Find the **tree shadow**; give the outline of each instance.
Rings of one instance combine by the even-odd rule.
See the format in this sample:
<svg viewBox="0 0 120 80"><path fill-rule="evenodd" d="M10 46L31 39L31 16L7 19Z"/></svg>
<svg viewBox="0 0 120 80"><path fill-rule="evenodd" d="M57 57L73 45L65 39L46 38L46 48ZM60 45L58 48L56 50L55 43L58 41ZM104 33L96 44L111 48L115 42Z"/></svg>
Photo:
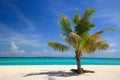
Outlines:
<svg viewBox="0 0 120 80"><path fill-rule="evenodd" d="M45 72L33 73L26 74L24 77L32 76L37 75L46 75L51 76L62 77L66 77L75 76L79 76L80 74L75 73L71 72L59 71L48 71L50 72Z"/></svg>

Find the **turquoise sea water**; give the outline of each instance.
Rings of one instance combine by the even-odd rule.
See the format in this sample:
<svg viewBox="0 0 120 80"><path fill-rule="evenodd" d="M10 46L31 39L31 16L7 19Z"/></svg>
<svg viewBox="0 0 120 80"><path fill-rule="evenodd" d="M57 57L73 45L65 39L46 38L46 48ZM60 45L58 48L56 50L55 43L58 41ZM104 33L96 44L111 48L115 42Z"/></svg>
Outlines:
<svg viewBox="0 0 120 80"><path fill-rule="evenodd" d="M0 58L0 65L76 65L76 63L75 58ZM84 65L120 65L120 58L114 59L116 58L82 58L81 60L81 64Z"/></svg>

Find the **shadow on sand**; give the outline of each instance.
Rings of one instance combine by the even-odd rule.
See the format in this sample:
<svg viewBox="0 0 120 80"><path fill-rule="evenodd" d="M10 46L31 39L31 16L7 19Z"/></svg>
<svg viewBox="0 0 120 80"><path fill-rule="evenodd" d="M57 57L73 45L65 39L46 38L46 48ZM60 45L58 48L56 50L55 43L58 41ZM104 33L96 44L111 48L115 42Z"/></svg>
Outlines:
<svg viewBox="0 0 120 80"><path fill-rule="evenodd" d="M50 71L48 72L33 73L30 73L25 75L24 77L32 76L37 75L46 75L51 76L62 77L66 77L75 76L79 76L81 74L77 74L72 72L58 71Z"/></svg>

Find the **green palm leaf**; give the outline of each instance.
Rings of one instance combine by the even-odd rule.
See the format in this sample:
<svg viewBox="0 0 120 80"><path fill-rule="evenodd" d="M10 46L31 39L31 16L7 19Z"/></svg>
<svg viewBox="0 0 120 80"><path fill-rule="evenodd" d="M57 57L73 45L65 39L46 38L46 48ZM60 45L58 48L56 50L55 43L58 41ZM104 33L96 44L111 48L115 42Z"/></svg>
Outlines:
<svg viewBox="0 0 120 80"><path fill-rule="evenodd" d="M90 19L92 14L95 13L95 10L90 8L87 8L82 18L82 20L89 20Z"/></svg>
<svg viewBox="0 0 120 80"><path fill-rule="evenodd" d="M74 21L75 25L76 24L75 28L75 32L79 35L83 34L83 33L88 31L94 27L96 26L91 22L91 20L90 19L92 14L95 12L93 9L88 8L88 10L87 8L82 18L80 19L77 13L75 16Z"/></svg>
<svg viewBox="0 0 120 80"><path fill-rule="evenodd" d="M114 29L112 28L109 28L102 30L94 34L100 34L104 33L108 31L114 31Z"/></svg>
<svg viewBox="0 0 120 80"><path fill-rule="evenodd" d="M72 33L71 24L70 20L65 16L63 14L59 22L59 23L61 26L61 28L63 36L70 36L68 35L71 31Z"/></svg>
<svg viewBox="0 0 120 80"><path fill-rule="evenodd" d="M79 46L81 39L79 35L73 32L70 32L70 36L69 40L70 38L69 42L70 40L74 48L79 48Z"/></svg>
<svg viewBox="0 0 120 80"><path fill-rule="evenodd" d="M97 47L97 49L102 50L107 50L109 47L108 43L105 42L107 41L100 41L96 43Z"/></svg>
<svg viewBox="0 0 120 80"><path fill-rule="evenodd" d="M70 48L69 47L57 42L48 42L48 45L56 51L62 51L60 52L69 51Z"/></svg>
<svg viewBox="0 0 120 80"><path fill-rule="evenodd" d="M97 50L105 50L109 48L109 46L106 42L106 41L101 40L100 36L97 34L95 34L89 38L88 41L87 40L84 46L83 51L86 53L91 53Z"/></svg>
<svg viewBox="0 0 120 80"><path fill-rule="evenodd" d="M79 25L80 21L80 17L78 13L77 12L74 16L74 18L73 22L77 25Z"/></svg>

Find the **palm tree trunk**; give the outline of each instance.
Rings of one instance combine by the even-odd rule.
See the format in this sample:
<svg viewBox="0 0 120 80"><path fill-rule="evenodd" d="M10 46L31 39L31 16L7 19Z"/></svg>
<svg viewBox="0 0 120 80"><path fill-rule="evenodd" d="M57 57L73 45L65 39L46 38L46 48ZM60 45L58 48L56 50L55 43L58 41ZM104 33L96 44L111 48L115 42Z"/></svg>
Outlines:
<svg viewBox="0 0 120 80"><path fill-rule="evenodd" d="M83 73L83 69L81 67L81 60L80 62L81 54L80 56L76 50L76 56L77 68L77 73L82 74Z"/></svg>

